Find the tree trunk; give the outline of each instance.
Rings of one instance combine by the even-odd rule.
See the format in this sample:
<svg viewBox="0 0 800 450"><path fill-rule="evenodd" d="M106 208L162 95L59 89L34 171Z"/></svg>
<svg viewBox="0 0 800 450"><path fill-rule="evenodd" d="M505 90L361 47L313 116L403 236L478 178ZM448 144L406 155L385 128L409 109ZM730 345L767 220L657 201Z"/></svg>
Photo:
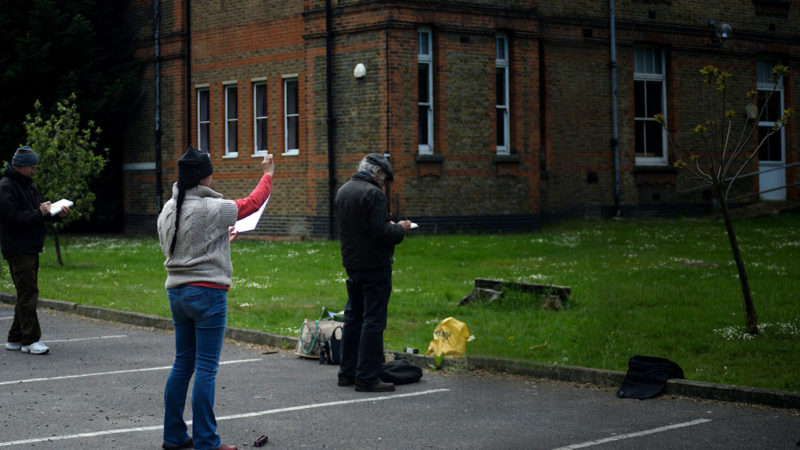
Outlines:
<svg viewBox="0 0 800 450"><path fill-rule="evenodd" d="M63 266L64 264L62 258L60 246L59 235L58 230L56 227L54 230L54 239L57 258L58 263Z"/></svg>
<svg viewBox="0 0 800 450"><path fill-rule="evenodd" d="M717 194L720 205L733 256L737 267L742 293L742 298L745 311L745 323L747 333L754 335L758 334L757 318L751 291L749 285L749 281L747 273L741 254L738 242L732 225L727 202L719 190Z"/></svg>

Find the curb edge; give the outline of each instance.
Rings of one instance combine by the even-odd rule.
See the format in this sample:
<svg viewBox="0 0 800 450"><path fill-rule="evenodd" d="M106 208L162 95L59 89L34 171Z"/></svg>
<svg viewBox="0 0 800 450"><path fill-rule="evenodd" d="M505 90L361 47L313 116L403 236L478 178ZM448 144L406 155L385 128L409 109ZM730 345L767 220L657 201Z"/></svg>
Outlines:
<svg viewBox="0 0 800 450"><path fill-rule="evenodd" d="M584 383L606 387L617 387L621 385L626 372L581 367L540 363L528 361L478 356L468 356L462 359L446 358L443 363L443 368L457 368L471 370L482 370L571 382ZM664 394L668 394L730 402L735 402L793 409L800 409L800 393L681 379L669 379ZM97 319L160 329L172 329L171 319L153 315L78 304L73 302L45 299L39 299L39 304L46 308ZM248 343L263 345L284 349L296 347L297 338L247 329L228 327L226 331L226 338ZM400 355L421 368L427 368L433 364L433 357L426 355L387 351L387 354ZM0 302L15 304L15 295L0 292Z"/></svg>

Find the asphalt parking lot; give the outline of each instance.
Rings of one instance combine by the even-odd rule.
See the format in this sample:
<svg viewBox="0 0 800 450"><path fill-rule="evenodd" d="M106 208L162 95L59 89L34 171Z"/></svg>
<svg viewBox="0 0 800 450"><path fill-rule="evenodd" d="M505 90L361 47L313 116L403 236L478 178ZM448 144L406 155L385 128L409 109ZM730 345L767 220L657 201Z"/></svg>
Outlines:
<svg viewBox="0 0 800 450"><path fill-rule="evenodd" d="M422 382L398 387L397 392L382 394L357 392L336 386L336 367L297 358L293 353L228 341L223 351L217 385L215 410L222 442L252 449L254 440L264 433L270 438L264 448L397 449L488 449L641 448L674 449L695 448L792 449L800 439L800 411L665 396L643 401L616 398L612 390L523 377L461 371L425 372ZM162 396L172 357L172 337L170 332L97 320L40 308L44 342L52 349L47 356L0 350L0 447L50 449L140 449L161 447ZM14 311L9 304L0 304L0 331L6 334ZM189 404L186 418L192 418Z"/></svg>

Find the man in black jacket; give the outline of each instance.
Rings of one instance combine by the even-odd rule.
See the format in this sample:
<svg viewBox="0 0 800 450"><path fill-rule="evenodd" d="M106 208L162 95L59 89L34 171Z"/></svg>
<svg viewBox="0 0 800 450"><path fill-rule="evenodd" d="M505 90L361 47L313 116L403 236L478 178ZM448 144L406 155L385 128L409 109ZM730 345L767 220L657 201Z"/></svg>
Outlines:
<svg viewBox="0 0 800 450"><path fill-rule="evenodd" d="M6 350L20 350L25 353L36 354L48 354L49 348L40 342L41 331L36 310L38 302L38 280L39 254L43 249L45 230L44 221L54 219L50 212L50 201L44 201L32 178L40 159L29 146L23 146L16 151L10 164L8 164L0 181L0 246L4 258L8 261L10 273L16 289L16 301L14 319L8 334ZM62 217L67 214L69 208L63 208L57 217Z"/></svg>
<svg viewBox="0 0 800 450"><path fill-rule="evenodd" d="M386 198L383 191L384 183L393 179L393 173L390 163L382 154L370 153L360 162L358 172L339 189L335 201L338 228L343 264L348 276L347 283L348 299L345 312L342 341L342 353L338 378L338 386L349 386L354 384L357 391L377 392L394 391L394 384L381 382L378 377L383 363L383 332L386 326L388 303L391 292L391 280L394 246L400 243L412 225L407 219L394 224L389 217Z"/></svg>

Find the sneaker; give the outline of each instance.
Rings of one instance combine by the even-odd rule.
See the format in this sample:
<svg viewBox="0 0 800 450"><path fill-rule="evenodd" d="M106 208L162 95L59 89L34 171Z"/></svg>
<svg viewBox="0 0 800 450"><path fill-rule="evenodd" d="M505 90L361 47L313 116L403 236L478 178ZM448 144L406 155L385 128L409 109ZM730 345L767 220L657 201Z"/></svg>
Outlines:
<svg viewBox="0 0 800 450"><path fill-rule="evenodd" d="M13 351L17 351L21 350L22 346L23 345L19 342L7 342L5 345L5 349Z"/></svg>
<svg viewBox="0 0 800 450"><path fill-rule="evenodd" d="M43 344L38 341L26 346L21 346L21 350L23 353L40 354L46 354L49 352L49 348Z"/></svg>

